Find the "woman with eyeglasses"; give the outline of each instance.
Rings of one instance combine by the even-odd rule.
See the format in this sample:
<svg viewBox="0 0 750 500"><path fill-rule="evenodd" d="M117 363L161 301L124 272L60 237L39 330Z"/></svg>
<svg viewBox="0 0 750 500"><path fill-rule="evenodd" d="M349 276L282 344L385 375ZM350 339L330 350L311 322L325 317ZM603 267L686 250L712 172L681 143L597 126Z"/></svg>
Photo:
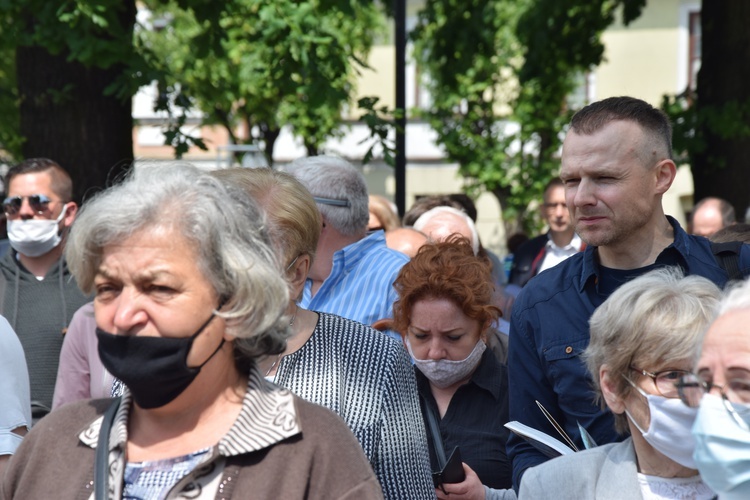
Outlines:
<svg viewBox="0 0 750 500"><path fill-rule="evenodd" d="M750 281L746 281L729 290L719 306L719 313L706 334L695 374L686 374L678 385L683 402L693 408L699 408L693 432L696 445L694 459L704 481L719 494L720 499L750 499L750 333Z"/></svg>
<svg viewBox="0 0 750 500"><path fill-rule="evenodd" d="M621 286L595 311L590 320L590 343L583 355L598 399L614 413L616 430L625 438L622 442L605 445L554 459L526 471L521 482L519 499L561 498L594 499L682 499L707 500L715 497L715 493L703 482L693 459L694 441L690 432L697 412L681 403L676 383L693 367L704 331L715 312L721 292L712 282L700 276L684 276L679 268L662 268L643 275Z"/></svg>

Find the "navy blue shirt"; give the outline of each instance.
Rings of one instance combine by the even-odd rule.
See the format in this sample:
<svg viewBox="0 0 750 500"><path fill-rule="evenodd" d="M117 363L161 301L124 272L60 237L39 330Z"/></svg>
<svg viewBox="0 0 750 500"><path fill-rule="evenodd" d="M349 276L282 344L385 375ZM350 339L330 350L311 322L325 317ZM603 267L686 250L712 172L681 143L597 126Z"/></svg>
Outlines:
<svg viewBox="0 0 750 500"><path fill-rule="evenodd" d="M509 380L510 420L516 420L560 439L534 401L539 400L582 450L583 446L577 424L581 424L599 445L621 440L614 429L614 421L610 412L595 404L592 383L580 355L589 344L589 318L616 288L611 280L632 279L656 267L678 265L688 274L704 276L723 288L728 275L717 263L706 238L688 235L673 218L667 217L674 230L674 242L661 252L654 265L635 270L623 277L604 272L598 263L596 247L590 247L535 277L522 290L515 301L511 318L508 364ZM518 488L524 470L548 459L522 439L511 434L508 443L508 454L513 464L513 485ZM745 276L750 268L750 245L744 244L740 252L740 268Z"/></svg>
<svg viewBox="0 0 750 500"><path fill-rule="evenodd" d="M452 398L446 411L439 424L445 452L446 459L455 447L459 447L462 461L471 467L478 476L483 485L496 489L509 489L511 485L511 472L510 463L506 455L506 444L509 432L503 425L508 422L508 383L506 366L497 361L490 348L484 352L480 363L468 383L460 386ZM428 379L416 368L415 369L423 416L425 412L424 404L429 404L435 413L439 415L437 405L431 392ZM428 430L427 435L431 462L433 470L439 470L434 450L431 434Z"/></svg>

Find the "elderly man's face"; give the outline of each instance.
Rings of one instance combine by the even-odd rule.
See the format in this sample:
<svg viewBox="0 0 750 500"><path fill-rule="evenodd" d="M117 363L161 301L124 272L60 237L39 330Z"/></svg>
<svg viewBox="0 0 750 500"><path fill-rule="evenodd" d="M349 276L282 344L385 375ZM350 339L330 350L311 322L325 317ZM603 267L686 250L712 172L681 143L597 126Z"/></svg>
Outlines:
<svg viewBox="0 0 750 500"><path fill-rule="evenodd" d="M700 236L709 237L724 227L721 214L718 208L712 204L706 204L694 213L692 220L692 233Z"/></svg>
<svg viewBox="0 0 750 500"><path fill-rule="evenodd" d="M570 216L565 198L565 191L563 186L554 186L546 191L543 207L543 217L549 226L550 230L554 233L564 233L571 229L571 225Z"/></svg>

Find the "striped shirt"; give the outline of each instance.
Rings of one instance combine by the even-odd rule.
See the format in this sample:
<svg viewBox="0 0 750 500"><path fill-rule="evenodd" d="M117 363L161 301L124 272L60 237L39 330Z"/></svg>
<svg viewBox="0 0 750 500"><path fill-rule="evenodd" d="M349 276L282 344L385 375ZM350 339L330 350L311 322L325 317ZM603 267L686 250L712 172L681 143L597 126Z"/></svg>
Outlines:
<svg viewBox="0 0 750 500"><path fill-rule="evenodd" d="M393 284L402 266L409 261L407 256L394 250L387 248L383 231L378 231L334 253L332 270L313 298L311 294L312 280L308 279L305 285L300 306L307 309L335 314L370 326L377 320L393 317L392 306L398 297Z"/></svg>

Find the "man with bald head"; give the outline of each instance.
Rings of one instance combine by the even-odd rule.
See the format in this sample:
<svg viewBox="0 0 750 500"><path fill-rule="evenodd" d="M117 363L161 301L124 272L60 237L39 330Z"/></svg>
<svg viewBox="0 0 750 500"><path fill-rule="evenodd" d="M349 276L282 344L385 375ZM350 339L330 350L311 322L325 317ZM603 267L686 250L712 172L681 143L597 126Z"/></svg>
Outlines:
<svg viewBox="0 0 750 500"><path fill-rule="evenodd" d="M460 210L450 207L444 206L440 206L429 210L420 216L415 222L413 228L422 232L432 241L443 241L453 234L459 234L470 241L475 255L479 253L480 244L478 234L473 221L467 214Z"/></svg>
<svg viewBox="0 0 750 500"><path fill-rule="evenodd" d="M671 144L672 130L668 117L660 110L641 100L630 97L613 97L588 105L574 115L562 147L560 178L564 182L565 199L575 231L587 245L585 249L535 277L519 293L512 310L508 361L510 418L552 435L557 434L539 408L538 403L544 407L582 450L581 425L599 445L622 439L615 431L613 416L592 398L590 379L581 356L589 341L589 319L594 310L622 284L653 269L666 266L679 266L687 273L703 276L722 286L728 281L727 272L715 261L708 239L688 235L675 219L664 214L662 199L677 175ZM508 453L513 463L514 487L519 487L523 471L548 459L523 439L512 435L508 442ZM740 269L750 269L750 246L744 244L740 251ZM638 382L653 367L635 365L631 379Z"/></svg>
<svg viewBox="0 0 750 500"><path fill-rule="evenodd" d="M422 246L427 242L428 238L424 233L413 228L407 227L393 229L385 232L386 245L390 248L406 255L410 258L414 257Z"/></svg>
<svg viewBox="0 0 750 500"><path fill-rule="evenodd" d="M703 236L708 238L718 231L726 227L736 223L735 211L733 207L730 203L723 199L715 197L708 197L703 199L695 205L692 213L690 229L692 234Z"/></svg>

